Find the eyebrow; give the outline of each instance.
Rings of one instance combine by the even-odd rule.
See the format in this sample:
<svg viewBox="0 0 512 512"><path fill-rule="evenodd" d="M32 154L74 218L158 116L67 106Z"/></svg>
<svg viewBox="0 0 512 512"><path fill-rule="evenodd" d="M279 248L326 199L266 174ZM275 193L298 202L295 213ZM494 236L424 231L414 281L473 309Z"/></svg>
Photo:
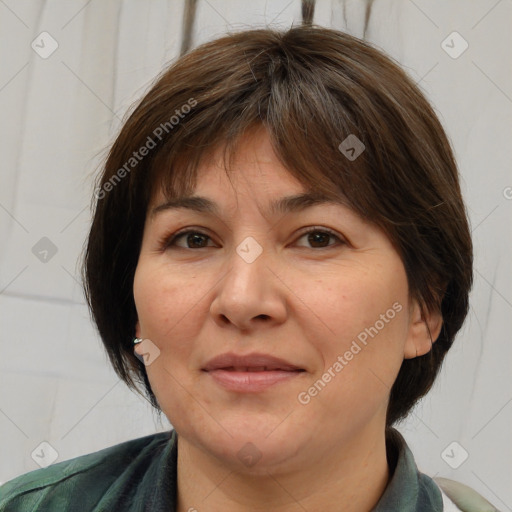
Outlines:
<svg viewBox="0 0 512 512"><path fill-rule="evenodd" d="M328 203L339 204L343 204L341 200L337 201L322 195L306 193L288 196L280 198L271 202L269 210L272 215L283 214L291 212L297 212L316 205ZM164 203L157 206L151 211L151 217L161 212L176 209L186 209L198 212L219 215L219 207L215 202L205 197L199 196L188 196L168 200Z"/></svg>

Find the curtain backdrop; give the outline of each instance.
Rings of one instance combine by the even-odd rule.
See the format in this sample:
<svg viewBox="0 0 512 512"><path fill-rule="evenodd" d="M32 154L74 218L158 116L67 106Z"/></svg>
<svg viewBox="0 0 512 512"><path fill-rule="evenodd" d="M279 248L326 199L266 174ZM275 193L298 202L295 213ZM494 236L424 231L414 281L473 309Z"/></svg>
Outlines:
<svg viewBox="0 0 512 512"><path fill-rule="evenodd" d="M63 460L171 427L164 418L160 423L146 402L127 389L111 370L85 305L79 274L79 259L90 221L93 179L131 104L142 95L162 68L188 49L229 31L258 26L285 28L302 22L303 8L300 0L200 0L186 3L182 0L0 0L0 106L1 110L0 225L0 482L38 467L36 452ZM452 141L459 163L475 244L475 280L470 315L446 361L436 385L400 428L413 449L420 469L431 475L452 478L472 486L502 510L512 510L512 447L510 434L512 422L512 345L511 341L512 293L511 264L512 176L511 169L512 59L511 0L409 0L317 0L312 22L368 39L400 62L431 99Z"/></svg>

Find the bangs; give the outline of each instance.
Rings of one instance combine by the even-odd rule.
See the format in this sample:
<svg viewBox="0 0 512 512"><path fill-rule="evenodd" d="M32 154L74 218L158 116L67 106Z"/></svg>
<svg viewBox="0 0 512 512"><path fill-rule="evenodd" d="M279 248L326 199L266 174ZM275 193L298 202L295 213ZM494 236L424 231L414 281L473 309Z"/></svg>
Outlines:
<svg viewBox="0 0 512 512"><path fill-rule="evenodd" d="M313 69L300 59L290 59L279 44L263 52L259 49L257 57L237 67L228 84L223 84L223 94L211 92L220 89L219 83L209 83L196 73L197 85L189 79L187 92L198 103L163 140L145 172L151 186L151 197L160 190L167 199L190 195L196 186L198 169L221 153L221 164L228 173L237 169L233 162L242 139L259 129L264 129L268 135L276 156L282 164L308 191L345 204L367 220L379 221L372 213L372 206L377 203L372 184L376 182L371 176L367 152L363 151L357 158L350 160L339 150L340 144L350 136L367 145L365 129L359 128L353 104L346 100L346 104L340 103L340 79L337 91L328 88ZM183 95L176 95L168 111L177 110L189 99Z"/></svg>

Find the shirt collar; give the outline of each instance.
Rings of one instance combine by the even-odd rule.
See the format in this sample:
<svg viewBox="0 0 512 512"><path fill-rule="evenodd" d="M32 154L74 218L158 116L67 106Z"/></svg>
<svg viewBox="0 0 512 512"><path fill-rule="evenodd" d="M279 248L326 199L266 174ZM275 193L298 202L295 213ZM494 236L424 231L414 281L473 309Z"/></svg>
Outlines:
<svg viewBox="0 0 512 512"><path fill-rule="evenodd" d="M388 462L392 475L384 493L372 512L393 512L399 510L403 512L443 512L442 496L438 487L431 478L419 472L412 453L407 445L405 440L397 430L391 428L386 431L386 446ZM169 434L169 441L161 452L159 456L154 458L148 469L142 477L141 489L145 489L141 501L142 510L159 510L174 511L177 500L177 433L173 429Z"/></svg>
<svg viewBox="0 0 512 512"><path fill-rule="evenodd" d="M142 492L137 496L138 506L133 507L133 511L148 511L146 510L173 512L176 510L177 496L177 434L175 430L170 430L168 439L158 456L153 457L149 466L142 476L139 488Z"/></svg>
<svg viewBox="0 0 512 512"><path fill-rule="evenodd" d="M378 503L372 512L387 512L399 510L403 512L443 512L442 496L438 487L431 478L419 472L412 454L403 437L397 430L391 428L386 431L386 444L388 463L394 471L386 489Z"/></svg>

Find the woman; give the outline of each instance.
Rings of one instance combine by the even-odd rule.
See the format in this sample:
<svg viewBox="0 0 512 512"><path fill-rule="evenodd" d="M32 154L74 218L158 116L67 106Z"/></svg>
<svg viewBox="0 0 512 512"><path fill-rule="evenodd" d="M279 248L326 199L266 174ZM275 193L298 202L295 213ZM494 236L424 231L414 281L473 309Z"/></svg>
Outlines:
<svg viewBox="0 0 512 512"><path fill-rule="evenodd" d="M418 471L405 441L393 427L431 387L442 362L466 316L472 279L472 244L452 151L439 121L421 92L395 63L367 43L334 30L303 25L286 31L252 30L226 36L203 45L176 61L165 71L129 117L113 145L95 193L96 206L85 257L84 274L88 302L111 361L118 375L133 389L141 387L155 408L164 412L174 428L171 432L144 437L21 476L1 488L0 510L307 511L397 511L486 510L495 509L473 491L449 480L436 482Z"/></svg>

